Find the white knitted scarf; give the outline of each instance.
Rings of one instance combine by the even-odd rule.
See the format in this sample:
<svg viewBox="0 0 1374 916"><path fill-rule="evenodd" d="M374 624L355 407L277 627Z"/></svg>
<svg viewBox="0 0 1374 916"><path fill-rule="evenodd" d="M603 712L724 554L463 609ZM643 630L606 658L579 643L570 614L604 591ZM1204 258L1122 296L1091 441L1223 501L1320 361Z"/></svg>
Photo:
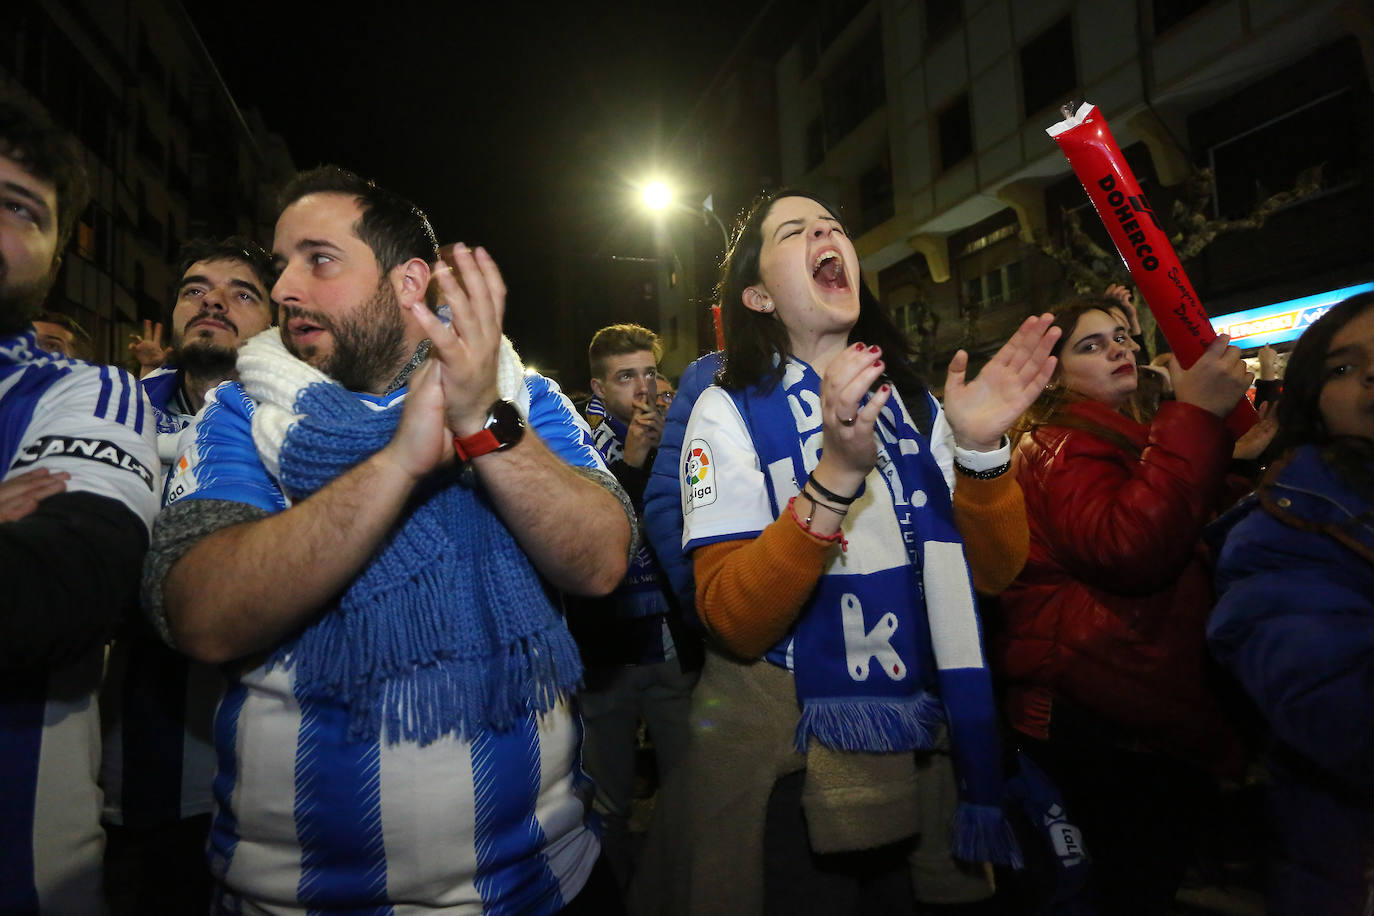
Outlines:
<svg viewBox="0 0 1374 916"><path fill-rule="evenodd" d="M255 404L252 420L252 437L262 461L274 478L280 479L280 450L289 429L299 418L295 408L299 393L310 385L318 383L337 384L332 378L290 353L283 344L279 328L271 327L252 337L238 352L237 370L241 386ZM512 401L523 417L528 418L530 399L524 380L524 368L510 340L503 335L498 366L498 386L502 398Z"/></svg>

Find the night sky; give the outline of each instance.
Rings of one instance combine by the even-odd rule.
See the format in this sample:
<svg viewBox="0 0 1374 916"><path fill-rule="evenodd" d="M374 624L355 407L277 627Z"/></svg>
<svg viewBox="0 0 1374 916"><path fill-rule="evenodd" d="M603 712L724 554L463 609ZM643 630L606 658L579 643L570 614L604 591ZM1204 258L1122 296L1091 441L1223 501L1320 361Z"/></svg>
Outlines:
<svg viewBox="0 0 1374 916"><path fill-rule="evenodd" d="M186 7L240 107L260 110L269 128L285 137L298 168L328 161L353 169L414 200L429 214L441 241L487 245L510 286L506 328L528 362L551 362L558 348L585 350L586 341L557 341L548 310L560 308L558 268L595 256L613 235L618 254L651 255L652 241L635 230L631 183L658 169L670 170L689 142L670 149L689 113L760 7L758 2L565 4L430 2L372 3L357 15L348 15L349 4L186 1Z"/></svg>

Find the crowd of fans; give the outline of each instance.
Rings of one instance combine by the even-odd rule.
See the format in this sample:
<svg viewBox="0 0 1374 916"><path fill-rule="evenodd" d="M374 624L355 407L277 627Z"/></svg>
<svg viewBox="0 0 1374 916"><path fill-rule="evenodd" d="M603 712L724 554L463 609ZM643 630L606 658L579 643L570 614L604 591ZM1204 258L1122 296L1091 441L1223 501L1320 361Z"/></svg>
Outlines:
<svg viewBox="0 0 1374 916"><path fill-rule="evenodd" d="M1188 367L1148 352L1130 291L1117 285L1030 317L976 373L960 350L938 387L913 371L913 347L869 291L838 211L805 191L772 191L742 215L716 289L726 345L667 382L655 333L634 323L603 327L588 343L590 398L578 409L555 382L525 368L502 330L506 284L484 248L444 247L416 205L338 166L302 172L282 192L270 251L241 237L187 243L165 313L129 342L141 376L84 361L90 340L72 319L43 308L88 185L76 143L22 103L0 98L0 558L11 584L0 619L0 913L977 913L1164 914L1208 847L1227 796L1255 797L1270 914L1374 913L1374 293L1336 304L1297 341L1280 382L1272 348L1260 352L1259 421L1237 439L1225 421L1256 379L1224 336ZM647 746L657 793L647 835L630 829Z"/></svg>

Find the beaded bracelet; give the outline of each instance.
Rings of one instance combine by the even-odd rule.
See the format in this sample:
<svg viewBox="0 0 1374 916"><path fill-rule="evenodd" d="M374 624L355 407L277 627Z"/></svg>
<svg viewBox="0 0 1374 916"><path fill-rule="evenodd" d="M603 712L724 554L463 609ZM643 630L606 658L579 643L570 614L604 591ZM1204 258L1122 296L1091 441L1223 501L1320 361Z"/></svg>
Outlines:
<svg viewBox="0 0 1374 916"><path fill-rule="evenodd" d="M857 494L847 497L843 497L831 491L819 483L811 474L805 483L812 485L822 497L843 505L847 506L853 503L857 499Z"/></svg>
<svg viewBox="0 0 1374 916"><path fill-rule="evenodd" d="M842 552L847 552L848 541L843 537L842 531L838 530L829 535L822 535L814 532L811 528L812 515L808 515L804 522L797 514L795 507L796 497L792 497L788 503L788 511L799 527L812 537L822 541L833 543L839 542Z"/></svg>
<svg viewBox="0 0 1374 916"><path fill-rule="evenodd" d="M968 468L963 465L956 460L953 467L961 474L976 479L984 480L993 479L1001 476L1007 472L1011 467L1011 462L1009 461L1000 466L980 471L976 471Z"/></svg>

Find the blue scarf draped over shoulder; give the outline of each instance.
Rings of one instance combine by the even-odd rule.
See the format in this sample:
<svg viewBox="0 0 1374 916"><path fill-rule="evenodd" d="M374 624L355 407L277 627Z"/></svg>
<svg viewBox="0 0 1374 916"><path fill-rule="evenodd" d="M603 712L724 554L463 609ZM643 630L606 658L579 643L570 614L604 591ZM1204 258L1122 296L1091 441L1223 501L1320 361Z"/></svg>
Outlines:
<svg viewBox="0 0 1374 916"><path fill-rule="evenodd" d="M350 740L429 743L450 734L467 741L482 730L504 731L531 712L545 712L578 687L583 673L577 648L542 579L482 493L461 483L456 468L433 474L415 491L401 518L335 605L273 654L270 662L294 669L296 695L346 704ZM316 383L299 390L294 409L299 416L287 433L280 452L280 482L291 499L301 501L382 448L394 435L402 409L375 410L336 384Z"/></svg>
<svg viewBox="0 0 1374 916"><path fill-rule="evenodd" d="M954 827L955 854L966 860L1020 865L1019 850L1001 809L1004 791L998 718L983 654L972 584L960 536L954 524L949 485L931 453L931 438L918 430L900 396L890 397L876 423L879 473L896 516L907 561L864 573L848 572L835 563L822 576L789 635L767 654L768 661L793 671L801 713L795 741L802 752L812 737L831 749L858 752L892 752L931 749L938 725L947 723L961 798ZM767 391L755 386L730 392L753 439L775 516L780 515L819 461L821 450L820 376L808 364L794 358L788 362L781 382Z"/></svg>

